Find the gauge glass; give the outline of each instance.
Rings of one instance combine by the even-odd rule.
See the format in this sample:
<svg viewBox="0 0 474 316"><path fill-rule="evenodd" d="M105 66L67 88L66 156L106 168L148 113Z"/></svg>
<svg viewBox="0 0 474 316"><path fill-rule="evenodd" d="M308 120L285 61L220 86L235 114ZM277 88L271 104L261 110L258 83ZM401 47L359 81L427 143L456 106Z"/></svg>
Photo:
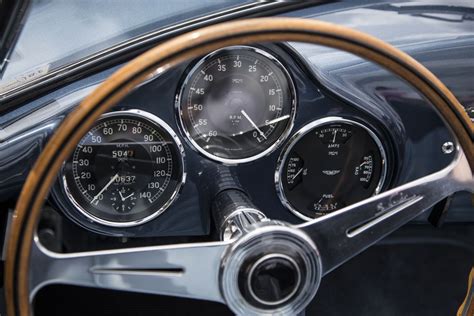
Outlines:
<svg viewBox="0 0 474 316"><path fill-rule="evenodd" d="M289 74L283 66L275 57L257 48L238 46L223 49L210 54L195 65L185 79L177 99L177 105L182 128L192 146L207 157L224 163L233 164L254 160L273 151L290 132L295 114L295 92L293 83Z"/></svg>
<svg viewBox="0 0 474 316"><path fill-rule="evenodd" d="M283 203L298 216L307 220L332 212L376 194L381 190L386 175L385 153L380 141L372 131L360 123L345 119L332 117L316 121L304 127L292 138L279 159L279 166L275 176L278 193Z"/></svg>
<svg viewBox="0 0 474 316"><path fill-rule="evenodd" d="M101 117L90 131L83 137L72 155L65 163L63 169L63 185L67 195L74 206L88 218L102 224L112 226L131 226L141 224L161 214L177 196L185 177L182 145L174 132L165 122L149 113L137 110L111 112Z"/></svg>

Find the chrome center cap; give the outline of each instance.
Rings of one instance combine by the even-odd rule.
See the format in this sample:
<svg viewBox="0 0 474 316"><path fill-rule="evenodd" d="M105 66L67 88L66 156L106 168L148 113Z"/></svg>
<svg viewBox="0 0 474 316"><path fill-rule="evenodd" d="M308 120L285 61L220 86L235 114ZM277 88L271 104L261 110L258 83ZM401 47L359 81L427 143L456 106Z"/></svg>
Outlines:
<svg viewBox="0 0 474 316"><path fill-rule="evenodd" d="M297 291L301 283L301 272L297 262L287 255L275 253L270 253L257 260L254 264L250 266L250 271L243 269L239 278L239 286L242 293L246 293L248 297L247 300L254 300L258 304L265 306L277 305L285 303L292 298Z"/></svg>
<svg viewBox="0 0 474 316"><path fill-rule="evenodd" d="M318 288L321 277L321 262L317 248L308 236L300 230L278 222L259 222L255 229L245 234L236 241L226 254L222 261L220 278L221 290L229 308L238 315L249 315L298 314L311 302Z"/></svg>

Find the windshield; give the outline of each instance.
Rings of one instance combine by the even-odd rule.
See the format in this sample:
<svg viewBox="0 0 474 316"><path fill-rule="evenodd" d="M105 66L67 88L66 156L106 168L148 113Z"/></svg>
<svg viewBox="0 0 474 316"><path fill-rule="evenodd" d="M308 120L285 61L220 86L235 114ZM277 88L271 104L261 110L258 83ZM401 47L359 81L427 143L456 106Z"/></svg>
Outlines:
<svg viewBox="0 0 474 316"><path fill-rule="evenodd" d="M33 0L30 7L23 29L0 77L0 94L16 88L50 72L137 36L146 33L187 20L219 11L239 5L252 2L243 0L133 0L89 0L67 1Z"/></svg>

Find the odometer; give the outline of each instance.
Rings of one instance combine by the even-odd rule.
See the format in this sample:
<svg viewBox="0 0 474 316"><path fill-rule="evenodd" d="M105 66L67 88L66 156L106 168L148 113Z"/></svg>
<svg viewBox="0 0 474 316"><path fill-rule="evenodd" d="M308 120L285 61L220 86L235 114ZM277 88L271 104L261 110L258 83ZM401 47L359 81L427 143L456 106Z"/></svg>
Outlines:
<svg viewBox="0 0 474 316"><path fill-rule="evenodd" d="M134 226L148 221L162 213L177 196L185 177L182 145L176 135L166 123L149 113L137 110L110 112L102 116L91 130L83 137L70 158L65 163L63 170L63 186L69 199L80 212L92 221L111 226Z"/></svg>
<svg viewBox="0 0 474 316"><path fill-rule="evenodd" d="M237 46L219 50L206 56L193 67L185 79L177 99L180 121L185 134L193 146L205 156L218 161L231 164L251 161L271 152L290 133L295 113L295 91L290 75L279 61L269 53L253 47Z"/></svg>
<svg viewBox="0 0 474 316"><path fill-rule="evenodd" d="M282 201L290 210L303 219L311 219L337 210L362 200L380 192L385 179L386 169L385 151L378 137L367 127L361 123L341 118L333 117L316 121L307 125L297 132L283 152L279 160L279 166L275 174L277 190Z"/></svg>

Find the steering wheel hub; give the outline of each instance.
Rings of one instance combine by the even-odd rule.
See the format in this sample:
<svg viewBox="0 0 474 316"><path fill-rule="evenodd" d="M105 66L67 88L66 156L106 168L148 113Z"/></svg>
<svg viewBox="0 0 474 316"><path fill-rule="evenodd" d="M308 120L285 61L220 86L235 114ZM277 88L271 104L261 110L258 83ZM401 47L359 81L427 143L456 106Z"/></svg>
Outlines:
<svg viewBox="0 0 474 316"><path fill-rule="evenodd" d="M241 274L245 274L239 279L246 279L247 283L238 281L243 293L246 289L250 294L250 299L254 300L263 305L278 305L290 300L297 291L301 282L301 272L297 262L287 255L273 253L264 256L255 262L251 267L249 273L245 270L241 270Z"/></svg>
<svg viewBox="0 0 474 316"><path fill-rule="evenodd" d="M313 298L319 286L322 271L319 253L315 245L307 235L302 231L279 222L270 221L259 223L255 229L240 237L228 251L222 260L220 278L221 290L227 304L237 314L255 315L270 314L296 314L302 311Z"/></svg>

